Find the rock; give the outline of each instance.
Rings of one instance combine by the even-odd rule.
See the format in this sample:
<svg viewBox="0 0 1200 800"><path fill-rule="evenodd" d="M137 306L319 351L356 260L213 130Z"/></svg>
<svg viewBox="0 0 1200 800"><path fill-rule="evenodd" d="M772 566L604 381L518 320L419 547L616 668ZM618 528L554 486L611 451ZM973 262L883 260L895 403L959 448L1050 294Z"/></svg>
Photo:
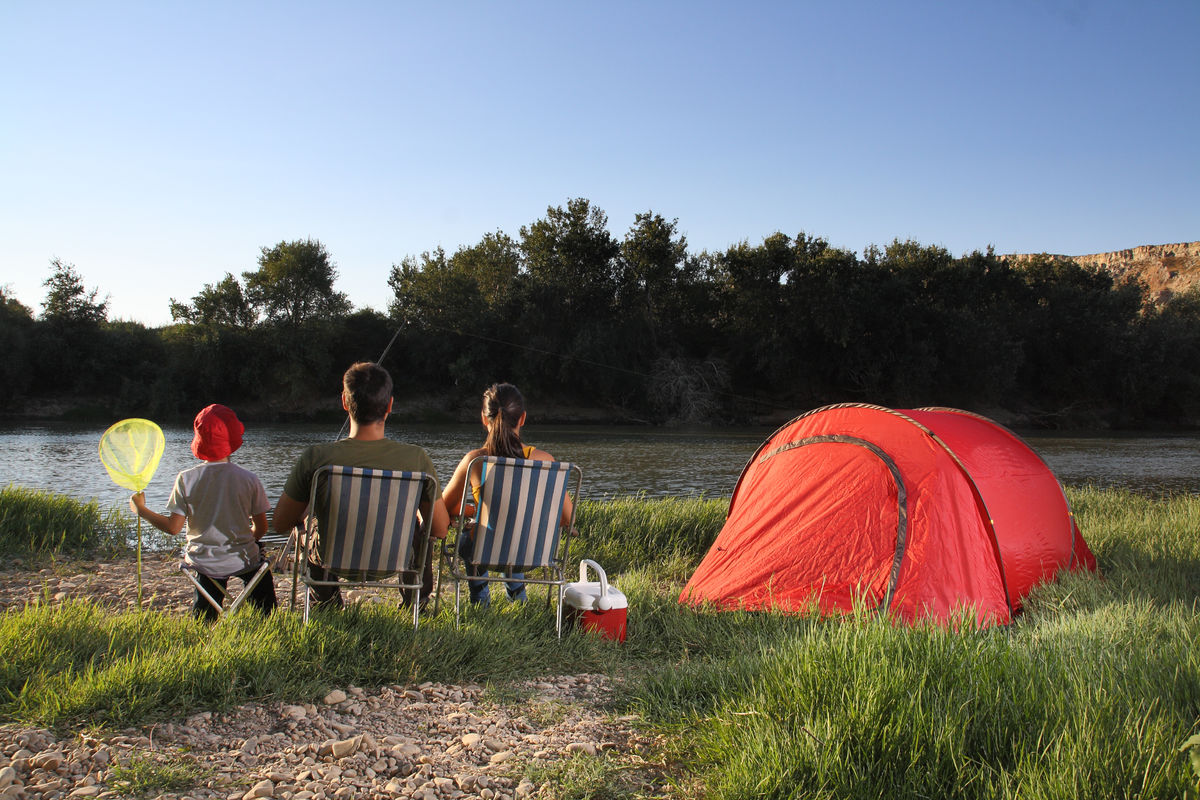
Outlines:
<svg viewBox="0 0 1200 800"><path fill-rule="evenodd" d="M354 754L361 742L362 736L357 736L346 739L333 742L331 746L331 754L336 759L342 759Z"/></svg>
<svg viewBox="0 0 1200 800"><path fill-rule="evenodd" d="M596 747L593 743L585 742L574 742L566 745L565 752L568 754L583 753L589 756L594 756L597 751Z"/></svg>
<svg viewBox="0 0 1200 800"><path fill-rule="evenodd" d="M6 766L0 769L0 790L4 789L14 783L17 779L17 772L12 766Z"/></svg>
<svg viewBox="0 0 1200 800"><path fill-rule="evenodd" d="M255 784L253 787L242 795L242 800L254 800L254 798L270 798L274 796L275 786L272 781L265 779Z"/></svg>
<svg viewBox="0 0 1200 800"><path fill-rule="evenodd" d="M514 757L515 753L510 750L504 750L502 751L493 753L489 759L489 764L498 764L508 760Z"/></svg>
<svg viewBox="0 0 1200 800"><path fill-rule="evenodd" d="M282 714L286 717L299 721L305 719L307 715L307 711L305 707L301 705L285 705L282 709Z"/></svg>
<svg viewBox="0 0 1200 800"><path fill-rule="evenodd" d="M463 746L468 749L473 747L479 743L482 739L482 735L475 733L467 733L462 736L460 740Z"/></svg>
<svg viewBox="0 0 1200 800"><path fill-rule="evenodd" d="M70 797L92 797L98 795L105 790L103 787L96 785L80 786L71 791L67 796Z"/></svg>
<svg viewBox="0 0 1200 800"><path fill-rule="evenodd" d="M64 754L60 751L49 751L36 755L28 760L31 766L49 771L55 771L65 760Z"/></svg>
<svg viewBox="0 0 1200 800"><path fill-rule="evenodd" d="M345 701L348 699L347 694L343 690L335 689L328 693L323 699L324 705L336 705Z"/></svg>
<svg viewBox="0 0 1200 800"><path fill-rule="evenodd" d="M421 747L410 743L396 744L391 749L392 754L398 757L406 760L410 760L421 755Z"/></svg>

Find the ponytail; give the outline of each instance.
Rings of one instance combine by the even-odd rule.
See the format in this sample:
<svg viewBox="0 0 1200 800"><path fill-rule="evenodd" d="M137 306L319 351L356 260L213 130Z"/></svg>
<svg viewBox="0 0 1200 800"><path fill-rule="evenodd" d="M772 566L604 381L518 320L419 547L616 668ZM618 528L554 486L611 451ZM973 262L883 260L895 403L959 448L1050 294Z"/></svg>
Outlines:
<svg viewBox="0 0 1200 800"><path fill-rule="evenodd" d="M490 386L483 395L483 413L486 420L488 433L483 449L488 455L515 458L522 458L524 454L523 446L518 430L522 416L525 412L524 399L517 387L508 383L501 383Z"/></svg>

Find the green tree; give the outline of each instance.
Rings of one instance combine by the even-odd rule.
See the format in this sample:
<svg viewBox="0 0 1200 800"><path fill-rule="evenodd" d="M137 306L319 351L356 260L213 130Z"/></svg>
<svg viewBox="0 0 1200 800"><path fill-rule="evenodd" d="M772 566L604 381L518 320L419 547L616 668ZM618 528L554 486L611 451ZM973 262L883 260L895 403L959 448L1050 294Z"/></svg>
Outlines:
<svg viewBox="0 0 1200 800"><path fill-rule="evenodd" d="M9 285L0 286L0 352L4 352L4 358L0 360L0 402L7 403L26 391L30 383L30 335L34 324L32 310L13 297Z"/></svg>
<svg viewBox="0 0 1200 800"><path fill-rule="evenodd" d="M548 207L546 217L520 229L521 249L537 302L543 312L557 323L557 334L567 327L567 321L606 317L613 306L615 285L615 260L620 247L607 228L607 215L584 198L569 199L566 207Z"/></svg>
<svg viewBox="0 0 1200 800"><path fill-rule="evenodd" d="M389 307L393 320L425 341L413 356L428 363L418 374L443 386L447 381L475 386L494 379L497 374L507 375L512 354L504 342L522 340L520 312L515 303L520 294L520 253L512 239L499 232L485 235L478 244L461 248L449 258L441 248L409 258L394 266L388 281L394 295Z"/></svg>
<svg viewBox="0 0 1200 800"><path fill-rule="evenodd" d="M33 311L14 297L10 285L0 285L0 318L7 319L18 319L33 320Z"/></svg>
<svg viewBox="0 0 1200 800"><path fill-rule="evenodd" d="M217 284L205 284L199 293L193 297L190 303L179 303L173 297L170 301L170 310L173 320L195 324L214 324L245 328L253 325L256 321L256 315L245 295L240 282L230 273L226 273L224 278Z"/></svg>
<svg viewBox="0 0 1200 800"><path fill-rule="evenodd" d="M1137 328L1144 292L1138 283L1115 283L1112 274L1099 267L1041 253L1016 266L1029 291L1029 300L1020 324L1023 355L1020 380L1032 401L1043 409L1045 424L1054 425L1085 412L1100 412L1117 400L1123 375L1133 356L1131 347Z"/></svg>
<svg viewBox="0 0 1200 800"><path fill-rule="evenodd" d="M607 229L607 215L584 198L569 199L566 207L550 207L545 217L519 230L525 280L518 284L521 294L518 311L511 318L511 334L518 334L525 348L514 354L513 370L536 391L549 392L564 386L601 402L611 399L614 387L608 384L621 373L603 367L622 359L624 348L617 340L623 333L611 326L615 299L615 262L620 246Z"/></svg>
<svg viewBox="0 0 1200 800"><path fill-rule="evenodd" d="M687 263L687 240L678 230L678 220L667 221L660 215L649 211L636 214L634 223L621 243L617 265L617 300L624 313L636 311L655 323L668 318L680 301L678 287L688 279L684 270Z"/></svg>
<svg viewBox="0 0 1200 800"><path fill-rule="evenodd" d="M727 341L726 348L735 384L749 387L777 385L798 349L787 342L788 312L784 279L790 272L793 262L792 241L789 236L777 232L765 238L761 245L751 246L746 240L731 247L718 257L716 276L720 300L718 324Z"/></svg>
<svg viewBox="0 0 1200 800"><path fill-rule="evenodd" d="M336 319L349 313L351 306L345 294L333 290L337 273L329 253L321 242L311 239L280 243L272 247L262 247L257 270L244 272L245 294L251 306L271 322L282 322L296 328L309 319Z"/></svg>
<svg viewBox="0 0 1200 800"><path fill-rule="evenodd" d="M82 278L73 265L63 263L59 258L53 258L51 262L52 274L43 284L49 289L43 305L43 318L47 320L77 323L97 324L107 319L108 298L101 302L96 301L99 291L97 287L88 292L84 286Z"/></svg>

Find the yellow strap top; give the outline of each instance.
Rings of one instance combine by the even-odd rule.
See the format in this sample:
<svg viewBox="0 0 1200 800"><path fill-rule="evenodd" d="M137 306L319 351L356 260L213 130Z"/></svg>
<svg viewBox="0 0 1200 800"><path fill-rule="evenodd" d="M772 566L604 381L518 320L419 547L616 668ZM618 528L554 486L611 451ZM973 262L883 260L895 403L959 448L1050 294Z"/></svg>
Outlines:
<svg viewBox="0 0 1200 800"><path fill-rule="evenodd" d="M480 503L482 487L478 485L472 485L471 491L476 504ZM523 445L523 457L527 459L531 457L535 449L535 446L529 445Z"/></svg>

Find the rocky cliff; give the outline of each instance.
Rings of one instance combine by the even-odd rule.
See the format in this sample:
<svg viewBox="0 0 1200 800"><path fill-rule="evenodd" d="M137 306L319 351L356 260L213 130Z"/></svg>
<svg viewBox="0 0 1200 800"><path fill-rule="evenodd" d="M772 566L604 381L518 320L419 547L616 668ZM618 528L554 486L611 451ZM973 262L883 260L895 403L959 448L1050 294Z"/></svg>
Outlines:
<svg viewBox="0 0 1200 800"><path fill-rule="evenodd" d="M1183 292L1200 283L1200 241L1185 243L1143 246L1113 252L1072 256L1055 255L1056 258L1070 258L1078 263L1098 266L1111 272L1118 283L1131 278L1140 279L1147 288L1148 297L1156 304L1165 303L1174 294ZM1030 254L1015 254L1004 257L1018 261L1029 258Z"/></svg>

